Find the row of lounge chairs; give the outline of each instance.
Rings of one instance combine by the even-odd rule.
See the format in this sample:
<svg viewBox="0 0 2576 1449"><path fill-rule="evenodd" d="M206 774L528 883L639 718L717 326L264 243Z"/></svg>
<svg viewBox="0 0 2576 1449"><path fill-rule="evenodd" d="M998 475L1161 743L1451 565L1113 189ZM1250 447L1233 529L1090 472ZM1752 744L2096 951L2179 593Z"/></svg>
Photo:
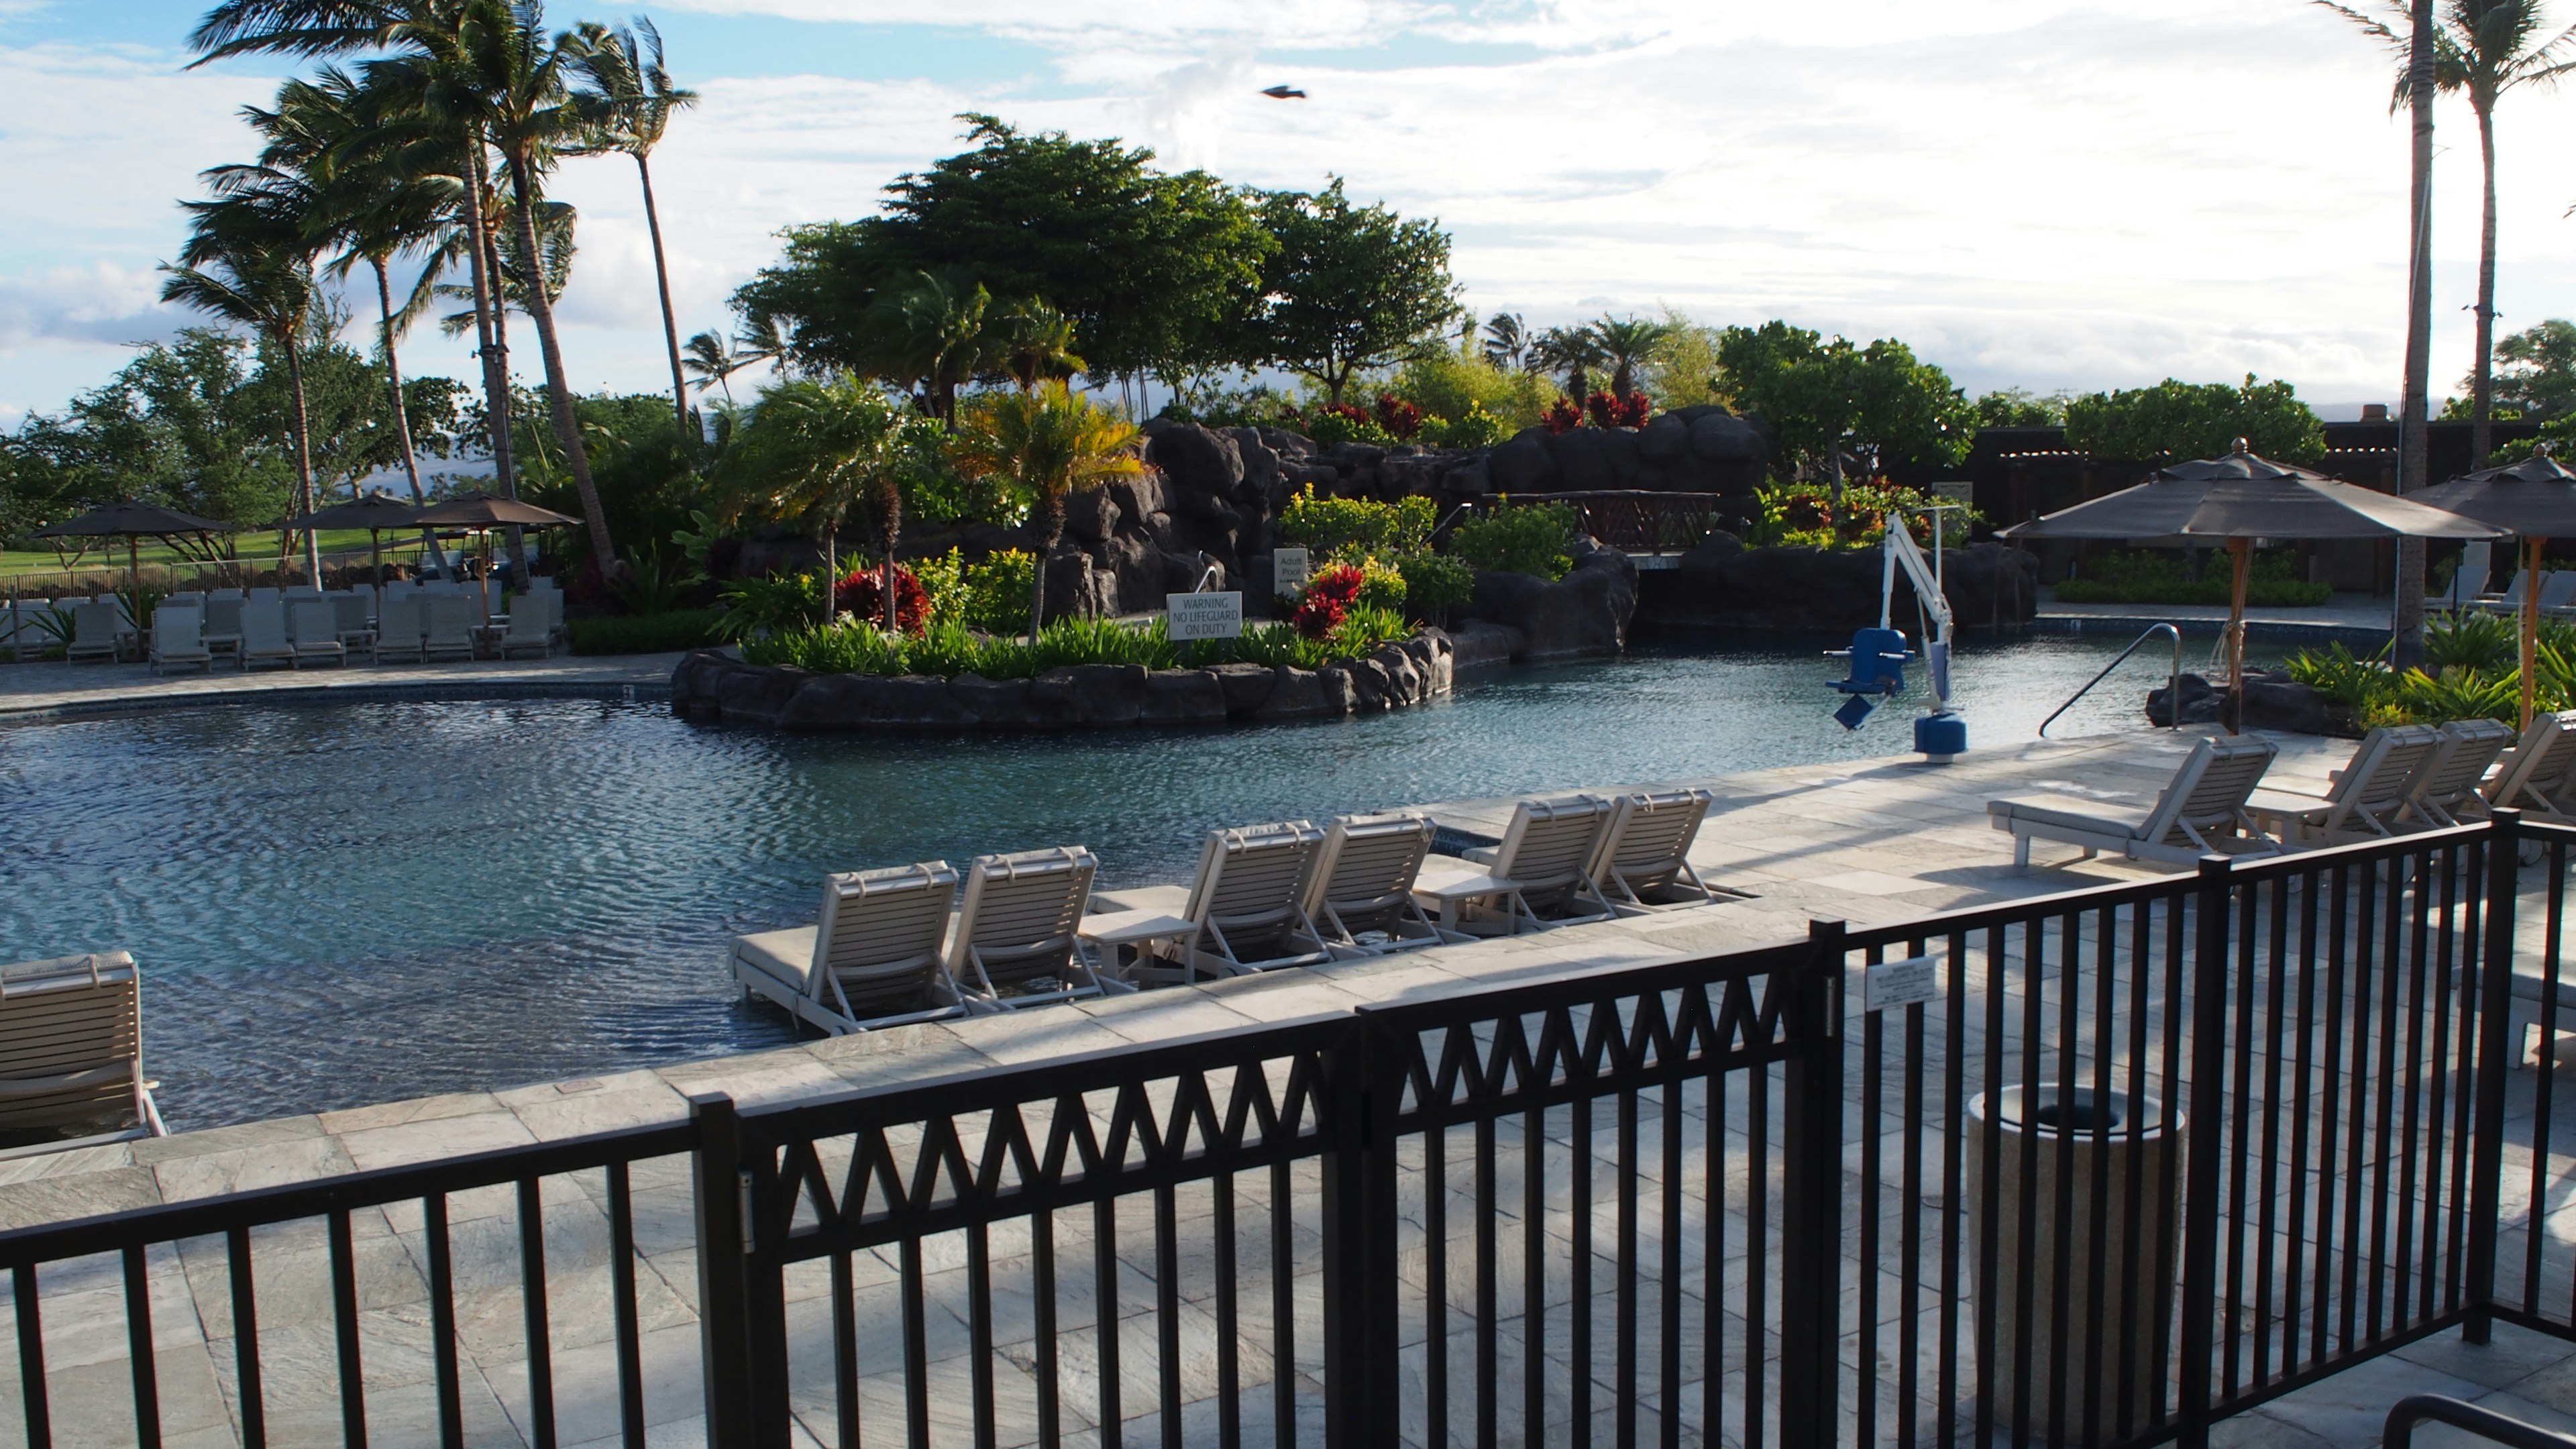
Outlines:
<svg viewBox="0 0 2576 1449"><path fill-rule="evenodd" d="M373 663L551 655L564 636L561 594L547 587L518 596L507 616L487 617L477 596L459 592L389 592L379 611L368 594L300 592L262 598L174 596L153 609L151 630L139 637L142 657L157 673L186 667L210 670L220 658L246 670L259 665L344 664L360 653ZM42 602L46 615L71 617L65 647L68 660L128 658L139 638L119 600ZM37 629L23 600L16 623L0 613L0 623L9 623L17 657L32 657L54 638L48 631L40 643L27 637Z"/></svg>
<svg viewBox="0 0 2576 1449"><path fill-rule="evenodd" d="M2536 607L2543 615L2563 617L2576 612L2576 571L2544 571L2539 579ZM2464 608L2517 615L2522 611L2527 593L2533 586L2532 570L2518 570L2504 592L2498 595L2476 597L2465 601Z"/></svg>
<svg viewBox="0 0 2576 1449"><path fill-rule="evenodd" d="M944 860L830 876L814 924L734 938L727 965L737 984L811 1025L836 1034L1359 958L1720 900L1686 860L1713 797L1703 789L1613 796L1580 795L1519 801L1502 840L1451 863L1431 853L1437 830L1425 815L1396 813L1339 817L1324 829L1302 820L1209 832L1191 885L1095 892L1096 858L1079 846L977 857L962 873Z"/></svg>
<svg viewBox="0 0 2576 1449"><path fill-rule="evenodd" d="M2322 796L2258 789L2278 750L2266 740L2240 737L2201 740L2145 813L2107 811L2101 801L2049 796L1989 801L1990 825L2015 836L2015 865L2027 869L2034 840L2078 846L2087 860L2102 854L2185 865L2204 855L2263 856L2326 845L2389 838L2406 831L2456 825L2508 806L2554 821L2576 824L2576 710L2538 716L2518 740L2511 728L2489 719L2377 728L2369 732Z"/></svg>

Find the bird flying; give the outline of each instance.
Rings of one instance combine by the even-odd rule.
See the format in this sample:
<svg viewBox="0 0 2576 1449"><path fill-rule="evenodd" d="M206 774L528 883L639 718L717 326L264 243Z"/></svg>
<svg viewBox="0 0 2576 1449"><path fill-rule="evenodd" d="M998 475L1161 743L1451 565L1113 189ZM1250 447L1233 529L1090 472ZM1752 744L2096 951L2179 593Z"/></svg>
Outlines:
<svg viewBox="0 0 2576 1449"><path fill-rule="evenodd" d="M1266 88L1259 93L1268 97L1279 100L1307 98L1307 93L1301 89L1282 84Z"/></svg>

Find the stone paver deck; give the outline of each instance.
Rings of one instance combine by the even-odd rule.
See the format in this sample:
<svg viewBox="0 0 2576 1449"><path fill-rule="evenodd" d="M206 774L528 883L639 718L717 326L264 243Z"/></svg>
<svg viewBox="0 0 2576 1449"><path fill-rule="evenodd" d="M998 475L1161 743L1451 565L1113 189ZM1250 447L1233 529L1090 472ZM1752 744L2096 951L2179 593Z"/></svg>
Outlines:
<svg viewBox="0 0 2576 1449"><path fill-rule="evenodd" d="M1676 959L1802 937L1812 917L1872 922L2140 876L2142 867L2041 847L2041 870L2014 872L2009 838L1986 825L1988 798L2039 791L2141 806L2161 787L2193 736L2135 735L1985 748L1944 769L1905 759L1779 769L1703 782L1721 796L1692 858L1704 877L1752 896L1713 907L998 1017L934 1023L614 1076L397 1102L0 1163L0 1227L15 1227L686 1117L688 1094L721 1090L750 1105L1024 1063L1614 963ZM2425 1389L2481 1398L2534 1421L2576 1427L2576 1367L2567 1344L2501 1329L2495 1346L2471 1349L2447 1334L2229 1421L2228 1444L2368 1444L2395 1398ZM611 1442L616 1431L615 1364L607 1332L605 1190L598 1173L549 1179L543 1192L560 1443ZM469 1443L532 1443L512 1195L499 1188L453 1199ZM639 1165L635 1177L645 1411L657 1444L700 1441L695 1261L684 1159ZM166 1443L235 1444L240 1427L225 1260L218 1240L154 1249L149 1258ZM431 1423L424 1238L417 1204L358 1213L353 1224L369 1409L379 1442L415 1442ZM272 1443L337 1439L330 1275L319 1223L261 1233L259 1303ZM46 1269L44 1298L58 1443L116 1443L131 1438L121 1279L111 1259ZM871 1438L899 1425L897 1261L860 1254L856 1290ZM1129 1414L1152 1403L1155 1353L1150 1213L1129 1212L1117 1233ZM790 1282L801 1431L828 1435L830 1400L809 1397L829 1307L827 1285L808 1273ZM1007 1442L1028 1442L1029 1326L1023 1294L996 1330ZM934 1360L953 1367L964 1350L963 1263L935 1256L928 1277ZM2287 738L2270 784L2318 789L2349 745ZM1444 826L1497 835L1509 800L1431 806ZM1212 1382L1196 1318L1185 1379L1199 1435ZM1090 1307L1068 1300L1059 1326L1071 1366L1091 1336ZM1710 1281L1741 1291L1741 1236L1721 1273L1687 1256L1693 1297ZM17 1393L14 1318L0 1311L0 1403ZM996 1229L993 1272L1025 1272L1029 1242ZM1298 1399L1311 1398L1315 1327L1300 1330ZM1081 1225L1059 1227L1062 1263L1090 1263ZM1449 1192L1467 1190L1465 1160L1452 1145ZM1183 1308L1204 1315L1201 1262ZM1246 1224L1265 1217L1257 1186L1245 1188ZM957 1431L955 1404L940 1403L941 1442ZM1247 1328L1269 1296L1246 1283ZM1448 1254L1453 1276L1471 1257L1458 1238ZM1195 1193L1182 1201L1183 1222L1203 1221ZM1267 1363L1245 1367L1246 1386L1271 1377ZM1311 1272L1312 1242L1300 1242L1298 1277Z"/></svg>
<svg viewBox="0 0 2576 1449"><path fill-rule="evenodd" d="M297 669L265 668L249 673L220 663L213 670L160 676L141 663L37 662L0 664L0 721L60 715L120 713L146 709L302 699L533 697L606 698L665 698L678 653L640 655L528 659Z"/></svg>

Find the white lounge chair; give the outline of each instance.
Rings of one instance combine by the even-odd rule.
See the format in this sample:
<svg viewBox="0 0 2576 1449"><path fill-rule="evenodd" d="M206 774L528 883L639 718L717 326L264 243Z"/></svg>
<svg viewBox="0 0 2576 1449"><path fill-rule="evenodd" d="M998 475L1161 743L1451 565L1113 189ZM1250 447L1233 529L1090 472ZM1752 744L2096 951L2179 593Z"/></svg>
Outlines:
<svg viewBox="0 0 2576 1449"><path fill-rule="evenodd" d="M1392 813L1338 817L1325 832L1310 868L1303 899L1308 918L1316 928L1326 950L1339 958L1358 958L1465 940L1462 934L1440 930L1411 895L1436 834L1433 822L1420 814Z"/></svg>
<svg viewBox="0 0 2576 1449"><path fill-rule="evenodd" d="M407 658L415 662L423 661L426 624L423 614L424 600L414 593L398 597L388 597L382 607L375 636L369 646L371 662L382 663L389 658Z"/></svg>
<svg viewBox="0 0 2576 1449"><path fill-rule="evenodd" d="M295 666L300 669L305 662L328 662L341 667L346 665L347 651L339 636L339 622L333 605L328 599L305 596L296 600L289 608L290 635Z"/></svg>
<svg viewBox="0 0 2576 1449"><path fill-rule="evenodd" d="M947 969L971 1010L998 1011L1099 996L1109 989L1077 936L1098 864L1090 852L1077 846L976 857L965 871L963 897L947 952Z"/></svg>
<svg viewBox="0 0 2576 1449"><path fill-rule="evenodd" d="M215 655L238 660L242 645L241 615L245 606L237 590L219 590L205 602L200 638L207 649ZM227 593L233 594L230 598L222 597Z"/></svg>
<svg viewBox="0 0 2576 1449"><path fill-rule="evenodd" d="M77 662L84 659L101 658L114 662L122 657L121 643L125 627L116 604L92 601L76 604L72 610L74 625L73 634L66 647L66 660Z"/></svg>
<svg viewBox="0 0 2576 1449"><path fill-rule="evenodd" d="M1204 977L1243 975L1280 967L1324 964L1332 959L1307 913L1302 896L1310 863L1325 833L1303 820L1238 829L1213 830L1207 835L1194 883L1179 914L1189 933L1152 949L1130 969L1137 980L1193 982Z"/></svg>
<svg viewBox="0 0 2576 1449"><path fill-rule="evenodd" d="M500 657L507 659L517 654L532 653L540 657L551 657L554 643L552 614L546 597L522 595L512 603L505 627L496 639Z"/></svg>
<svg viewBox="0 0 2576 1449"><path fill-rule="evenodd" d="M369 619L372 597L366 594L342 590L328 594L334 612L337 637L346 648L363 649L373 644L374 630Z"/></svg>
<svg viewBox="0 0 2576 1449"><path fill-rule="evenodd" d="M423 650L424 658L460 658L470 660L475 657L478 608L474 601L461 595L439 594L428 598L427 618Z"/></svg>
<svg viewBox="0 0 2576 1449"><path fill-rule="evenodd" d="M82 1146L165 1134L141 1061L140 975L130 955L122 951L0 965L0 1158L27 1156Z"/></svg>
<svg viewBox="0 0 2576 1449"><path fill-rule="evenodd" d="M2441 749L2443 738L2436 728L2420 725L2374 727L2357 747L2345 768L2330 775L2331 788L2322 798L2286 791L2257 793L2246 806L2259 827L2288 844L2331 844L2392 837L2407 809L2426 768Z"/></svg>
<svg viewBox="0 0 2576 1449"><path fill-rule="evenodd" d="M1476 934L1510 934L1611 918L1615 910L1594 886L1589 874L1614 807L1610 800L1587 794L1519 801L1500 844L1468 850L1459 868L1429 862L1413 894L1444 928Z"/></svg>
<svg viewBox="0 0 2576 1449"><path fill-rule="evenodd" d="M20 598L12 600L6 611L0 611L0 647L8 650L13 660L21 662L41 657L44 650L55 641L43 622L51 618L52 600L41 598Z"/></svg>
<svg viewBox="0 0 2576 1449"><path fill-rule="evenodd" d="M1990 824L2015 836L2015 866L2027 869L2032 840L2043 839L2080 847L2086 860L2108 851L2132 859L2187 865L2212 852L2249 857L2280 854L2283 844L2254 824L2245 803L2278 751L2268 741L2244 738L2208 738L2194 747L2144 817L2114 812L2101 801L2067 797L2043 797L1989 801Z"/></svg>
<svg viewBox="0 0 2576 1449"><path fill-rule="evenodd" d="M2450 722L2440 727L2443 742L2421 772L2407 802L2407 815L2430 827L2452 826L2485 813L2486 805L2478 786L2505 747L2516 739L2513 729L2491 718Z"/></svg>
<svg viewBox="0 0 2576 1449"><path fill-rule="evenodd" d="M1594 890L1619 916L1645 915L1660 909L1709 903L1719 898L1692 869L1686 857L1715 797L1706 789L1629 794L1616 798L1586 874Z"/></svg>
<svg viewBox="0 0 2576 1449"><path fill-rule="evenodd" d="M147 661L155 674L174 668L191 666L211 672L214 657L201 638L201 618L198 605L164 602L155 610Z"/></svg>
<svg viewBox="0 0 2576 1449"><path fill-rule="evenodd" d="M2479 596L2468 601L2468 607L2483 611L2512 614L2519 614L2526 593L2532 586L2532 570L2518 568L2505 590L2499 594Z"/></svg>
<svg viewBox="0 0 2576 1449"><path fill-rule="evenodd" d="M2572 819L2568 807L2576 807L2576 791L2569 790L2570 776L2576 776L2576 710L2537 714L2514 748L2500 758L2494 776L2487 781L2481 792L2488 807L2511 807L2561 821Z"/></svg>
<svg viewBox="0 0 2576 1449"><path fill-rule="evenodd" d="M242 606L240 660L245 673L256 664L283 664L291 668L297 665L297 653L287 634L287 610L282 601L270 600L250 600Z"/></svg>
<svg viewBox="0 0 2576 1449"><path fill-rule="evenodd" d="M752 994L771 1000L798 1018L835 1035L894 1025L959 1016L967 1011L947 969L944 947L958 874L945 861L833 875L827 879L817 924L736 937L729 952L732 975Z"/></svg>

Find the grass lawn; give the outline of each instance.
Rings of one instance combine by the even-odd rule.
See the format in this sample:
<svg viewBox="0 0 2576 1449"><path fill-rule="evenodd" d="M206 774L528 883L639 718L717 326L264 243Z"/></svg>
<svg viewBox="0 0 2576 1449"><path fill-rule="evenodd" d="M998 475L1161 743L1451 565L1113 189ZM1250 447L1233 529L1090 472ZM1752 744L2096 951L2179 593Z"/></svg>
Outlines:
<svg viewBox="0 0 2576 1449"><path fill-rule="evenodd" d="M101 540L67 570L68 555L50 549L0 550L0 589L15 585L22 592L40 592L39 583L62 580L69 571L81 586L123 583L129 563L124 540ZM325 530L318 538L327 565L341 566L366 563L369 556L369 534L364 530ZM136 557L148 576L157 569L192 575L202 564L158 540L140 539ZM236 562L256 568L275 567L278 561L276 534L267 532L233 535ZM422 553L417 533L383 534L385 561L411 563ZM303 553L300 537L295 542L291 558L300 563Z"/></svg>

